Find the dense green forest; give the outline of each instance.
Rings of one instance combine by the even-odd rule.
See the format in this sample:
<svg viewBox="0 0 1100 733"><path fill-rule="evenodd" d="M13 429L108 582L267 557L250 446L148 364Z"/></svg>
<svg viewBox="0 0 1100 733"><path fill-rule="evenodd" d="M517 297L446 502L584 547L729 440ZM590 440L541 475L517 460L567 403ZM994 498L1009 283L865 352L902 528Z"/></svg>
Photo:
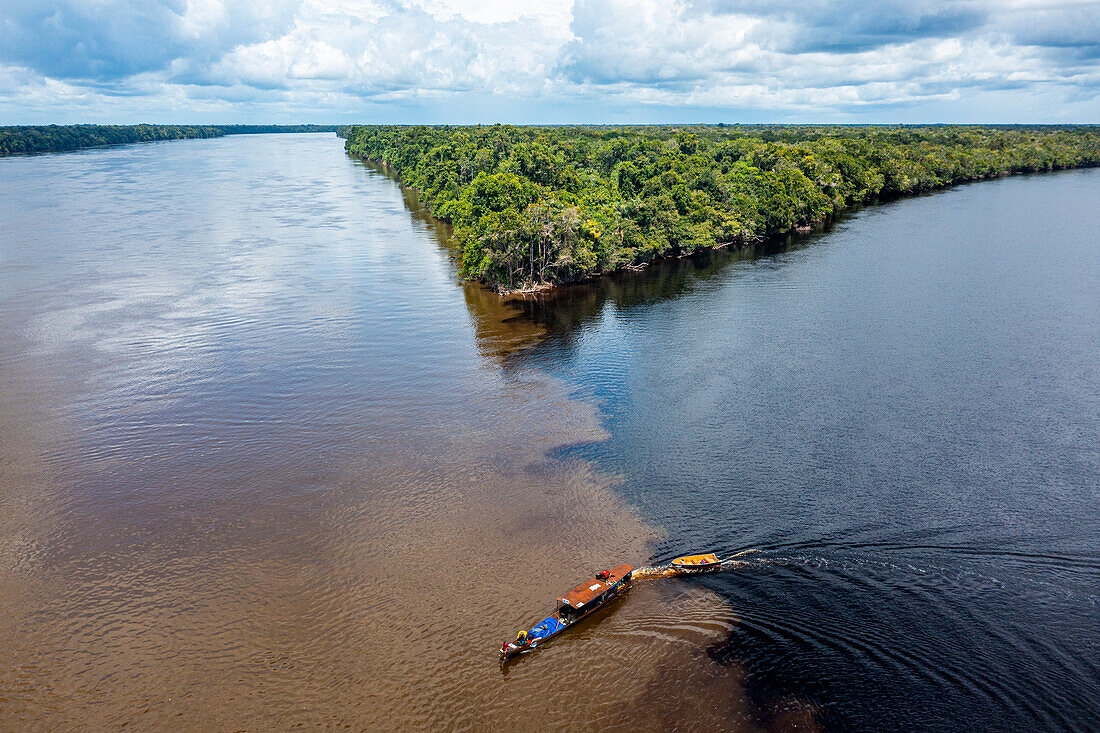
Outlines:
<svg viewBox="0 0 1100 733"><path fill-rule="evenodd" d="M120 126L112 125L50 125L37 126L0 127L0 155L20 153L54 152L67 151L90 147L127 143L188 138L205 138L222 136L224 132L214 126L181 126L147 125Z"/></svg>
<svg viewBox="0 0 1100 733"><path fill-rule="evenodd" d="M16 154L70 151L90 147L139 142L192 138L205 138L236 134L267 133L336 132L337 126L313 125L232 125L198 126L154 125L143 124L122 126L112 125L64 125L0 127L0 156Z"/></svg>
<svg viewBox="0 0 1100 733"><path fill-rule="evenodd" d="M756 126L521 127L495 126L349 126L338 129L350 154L388 165L405 184L415 187L436 216L452 222L463 275L506 291L529 289L648 263L653 260L777 235L821 222L846 207L990 177L1100 164L1100 126L992 126Z"/></svg>

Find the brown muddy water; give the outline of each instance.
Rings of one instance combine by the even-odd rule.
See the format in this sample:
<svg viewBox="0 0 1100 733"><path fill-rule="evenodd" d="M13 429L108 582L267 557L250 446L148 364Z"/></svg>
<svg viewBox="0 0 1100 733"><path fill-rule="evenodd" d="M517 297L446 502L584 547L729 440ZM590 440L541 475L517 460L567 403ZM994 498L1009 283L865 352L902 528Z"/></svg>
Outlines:
<svg viewBox="0 0 1100 733"><path fill-rule="evenodd" d="M736 616L713 592L683 583L641 586L564 639L502 670L495 653L501 639L542 617L556 595L605 565L646 562L661 532L615 494L616 477L582 459L553 456L567 447L606 439L595 408L542 371L505 366L506 356L535 342L543 331L488 292L457 283L441 233L388 177L346 157L339 139L272 134L0 160L0 379L0 729L97 728L261 730L299 725L383 729L592 729L654 720L684 695L664 683L723 686L722 703L693 702L692 722L750 729L748 702L728 695L729 681L707 676L706 644L724 638Z"/></svg>
<svg viewBox="0 0 1100 733"><path fill-rule="evenodd" d="M0 160L0 730L112 729L265 730L297 726L385 730L703 730L952 731L1100 731L1100 295L1100 169L1003 179L865 210L812 237L753 250L713 253L512 302L456 279L444 232L386 175L348 157L332 135L265 135L154 144ZM501 669L496 654L500 641L545 616L557 594L619 561L646 566L705 550L741 561L729 573L639 580L623 597L545 647Z"/></svg>

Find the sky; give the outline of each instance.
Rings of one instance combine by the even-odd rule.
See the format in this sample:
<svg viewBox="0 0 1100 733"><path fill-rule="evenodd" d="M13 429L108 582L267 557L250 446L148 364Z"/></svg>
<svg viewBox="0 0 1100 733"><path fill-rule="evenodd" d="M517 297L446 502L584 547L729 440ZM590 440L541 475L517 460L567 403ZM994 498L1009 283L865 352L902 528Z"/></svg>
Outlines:
<svg viewBox="0 0 1100 733"><path fill-rule="evenodd" d="M88 123L485 123L828 122L851 123L1100 123L1100 0L566 0L558 3L503 0L5 0L0 5L0 124Z"/></svg>

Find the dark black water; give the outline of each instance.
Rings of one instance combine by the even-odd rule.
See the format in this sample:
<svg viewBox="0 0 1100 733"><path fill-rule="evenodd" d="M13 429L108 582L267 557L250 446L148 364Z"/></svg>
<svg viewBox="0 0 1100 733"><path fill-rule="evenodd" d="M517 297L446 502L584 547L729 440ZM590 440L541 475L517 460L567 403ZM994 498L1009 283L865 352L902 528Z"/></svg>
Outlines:
<svg viewBox="0 0 1100 733"><path fill-rule="evenodd" d="M579 395L598 402L611 439L572 450L623 476L620 491L668 534L655 551L659 560L692 551L760 549L751 568L698 581L727 599L742 619L726 641L708 650L715 663L744 665L749 695L766 707L790 699L809 700L826 728L838 730L1100 730L1100 230L1100 170L994 181L864 211L827 232L768 252L719 255L565 291L549 303L527 305L531 316L550 325L551 337L523 359L571 382Z"/></svg>

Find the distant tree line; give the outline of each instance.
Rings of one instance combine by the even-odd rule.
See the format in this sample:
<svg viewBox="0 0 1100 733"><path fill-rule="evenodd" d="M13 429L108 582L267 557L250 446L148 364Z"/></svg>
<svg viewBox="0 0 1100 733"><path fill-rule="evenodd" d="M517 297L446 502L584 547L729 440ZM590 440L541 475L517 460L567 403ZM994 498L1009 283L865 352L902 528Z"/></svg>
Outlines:
<svg viewBox="0 0 1100 733"><path fill-rule="evenodd" d="M436 216L452 222L464 277L481 281L505 291L522 290L646 264L654 259L755 240L813 225L850 206L990 177L1100 164L1100 126L757 126L521 127L347 126L338 129L349 153L389 166L403 182L416 188Z"/></svg>
<svg viewBox="0 0 1100 733"><path fill-rule="evenodd" d="M337 126L313 125L229 125L205 126L150 125L64 125L0 127L0 156L16 154L71 151L84 148L129 143L190 138L207 138L235 134L268 133L336 132Z"/></svg>
<svg viewBox="0 0 1100 733"><path fill-rule="evenodd" d="M297 125L245 125L217 125L218 129L222 130L226 135L241 134L280 133L313 133L336 132L339 126L333 125L303 124Z"/></svg>
<svg viewBox="0 0 1100 733"><path fill-rule="evenodd" d="M209 138L226 134L215 126L201 126L134 125L130 126L102 125L50 125L46 126L30 126L0 127L0 155L27 153L70 151L83 148L127 143L188 138Z"/></svg>

